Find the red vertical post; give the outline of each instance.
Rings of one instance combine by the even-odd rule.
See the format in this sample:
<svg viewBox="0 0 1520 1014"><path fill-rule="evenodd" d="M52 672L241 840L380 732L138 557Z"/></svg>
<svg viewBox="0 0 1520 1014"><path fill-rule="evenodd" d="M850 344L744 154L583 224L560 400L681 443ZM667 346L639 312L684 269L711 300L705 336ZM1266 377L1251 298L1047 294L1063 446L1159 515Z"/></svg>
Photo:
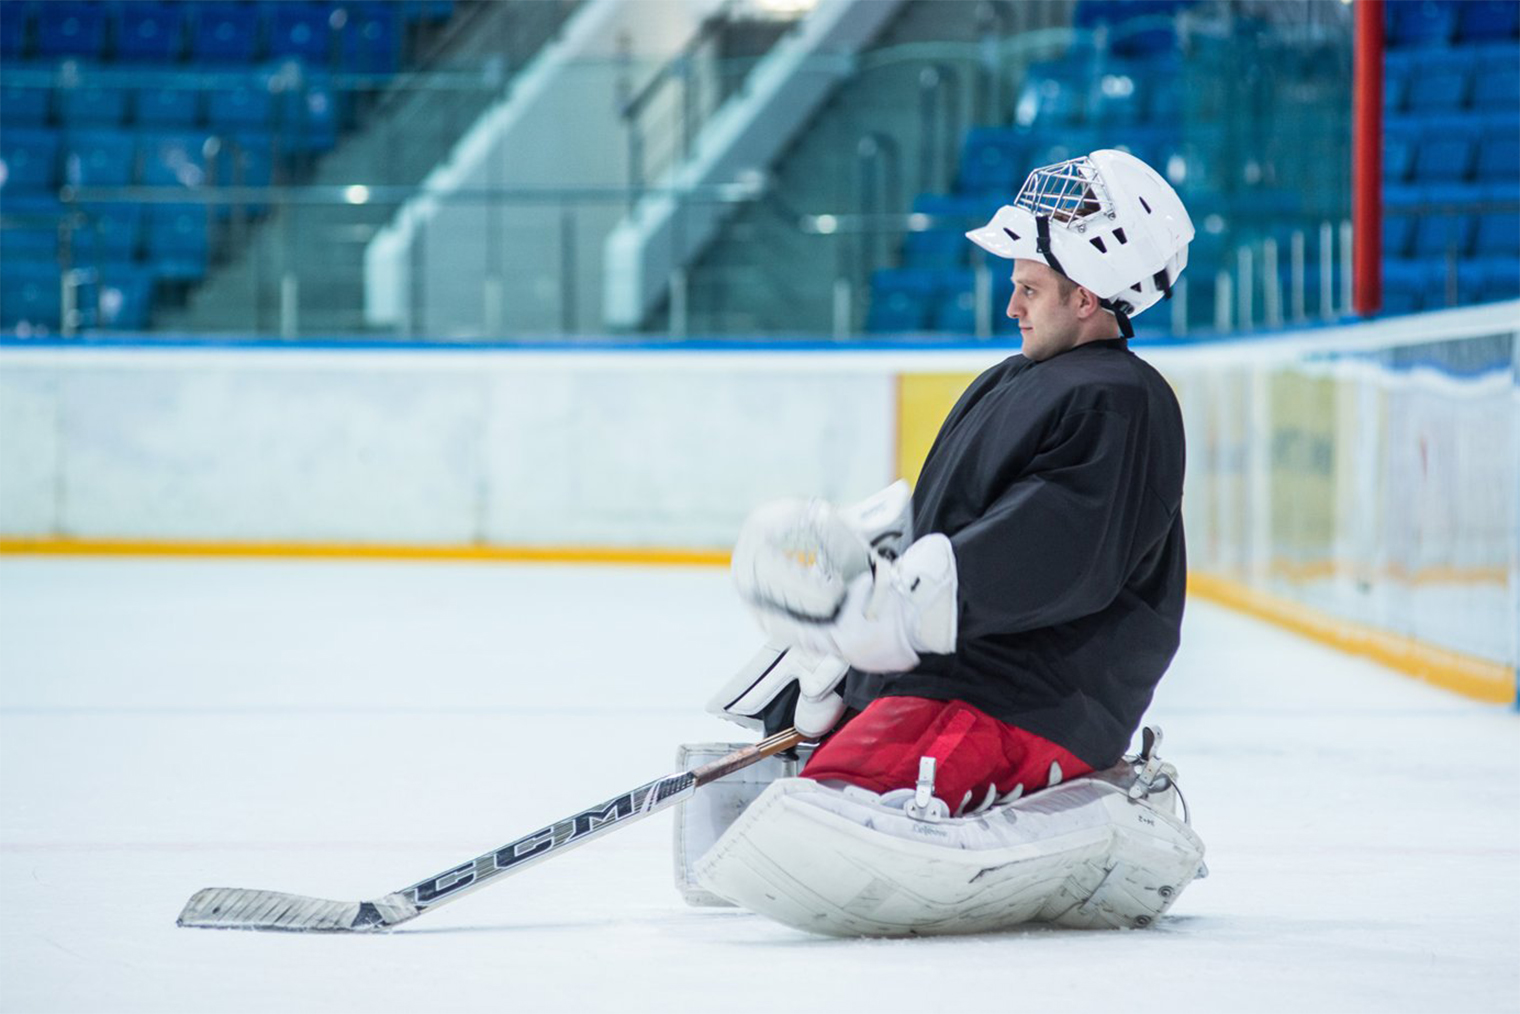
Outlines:
<svg viewBox="0 0 1520 1014"><path fill-rule="evenodd" d="M1375 314L1381 307L1382 155L1383 72L1384 52L1384 0L1355 0L1354 15L1353 88L1352 215L1353 241L1353 310L1360 317Z"/></svg>

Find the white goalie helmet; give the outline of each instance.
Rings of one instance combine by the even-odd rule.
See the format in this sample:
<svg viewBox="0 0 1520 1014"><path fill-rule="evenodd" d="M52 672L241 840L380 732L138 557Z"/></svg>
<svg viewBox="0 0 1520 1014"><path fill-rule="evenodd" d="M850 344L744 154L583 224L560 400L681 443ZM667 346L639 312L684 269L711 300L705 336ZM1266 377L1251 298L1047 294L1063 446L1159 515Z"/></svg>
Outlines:
<svg viewBox="0 0 1520 1014"><path fill-rule="evenodd" d="M1186 210L1173 188L1146 163L1127 152L1106 149L1032 171L1012 204L1000 208L988 224L966 234L975 244L1002 258L1039 260L1099 297L1104 308L1115 314L1126 337L1131 333L1128 320L1168 295L1187 263L1187 246L1196 233Z"/></svg>

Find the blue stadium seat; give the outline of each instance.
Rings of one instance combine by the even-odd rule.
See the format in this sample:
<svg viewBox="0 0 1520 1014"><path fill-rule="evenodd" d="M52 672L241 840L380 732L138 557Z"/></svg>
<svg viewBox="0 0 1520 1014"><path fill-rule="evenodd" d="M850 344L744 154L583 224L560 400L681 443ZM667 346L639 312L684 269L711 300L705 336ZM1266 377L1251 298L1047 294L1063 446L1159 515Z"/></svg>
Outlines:
<svg viewBox="0 0 1520 1014"><path fill-rule="evenodd" d="M1511 255L1488 258L1479 262L1483 267L1483 285L1481 298L1485 301L1513 299L1520 297L1520 256Z"/></svg>
<svg viewBox="0 0 1520 1014"><path fill-rule="evenodd" d="M205 276L209 254L209 219L207 207L199 204L157 204L147 207L145 224L148 262L157 278L174 281L197 281Z"/></svg>
<svg viewBox="0 0 1520 1014"><path fill-rule="evenodd" d="M1455 10L1453 5L1442 0L1398 0L1385 5L1386 39L1390 47L1436 47L1448 44L1455 28Z"/></svg>
<svg viewBox="0 0 1520 1014"><path fill-rule="evenodd" d="M1459 8L1456 37L1463 42L1491 41L1504 38L1514 38L1520 31L1520 5L1513 0L1466 0Z"/></svg>
<svg viewBox="0 0 1520 1014"><path fill-rule="evenodd" d="M40 5L37 14L37 53L44 57L80 57L90 59L102 58L105 48L106 22L104 9L94 4L54 0Z"/></svg>
<svg viewBox="0 0 1520 1014"><path fill-rule="evenodd" d="M129 262L136 257L141 241L144 212L141 204L123 202L119 203L93 203L83 207L83 220L73 234L74 251L76 263Z"/></svg>
<svg viewBox="0 0 1520 1014"><path fill-rule="evenodd" d="M1414 232L1413 255L1418 258L1437 259L1447 258L1460 259L1466 256L1470 250L1474 228L1474 218L1471 214L1457 213L1433 213L1421 214L1416 224Z"/></svg>
<svg viewBox="0 0 1520 1014"><path fill-rule="evenodd" d="M1417 312L1424 308L1424 295L1429 283L1427 267L1418 262L1399 259L1385 259L1382 266L1383 284L1383 312L1387 314L1400 314Z"/></svg>
<svg viewBox="0 0 1520 1014"><path fill-rule="evenodd" d="M1382 161L1383 177L1385 183L1402 183L1409 179L1413 169L1420 133L1417 127L1407 125L1389 124L1385 129L1383 143Z"/></svg>
<svg viewBox="0 0 1520 1014"><path fill-rule="evenodd" d="M75 87L62 87L55 92L60 123L66 128L81 127L119 127L126 121L128 92L119 87L89 83L87 78Z"/></svg>
<svg viewBox="0 0 1520 1014"><path fill-rule="evenodd" d="M1429 122L1420 139L1414 162L1413 177L1416 181L1433 182L1461 181L1470 178L1475 162L1477 150L1477 131L1468 125L1457 125L1437 119Z"/></svg>
<svg viewBox="0 0 1520 1014"><path fill-rule="evenodd" d="M1382 249L1385 257L1404 257L1408 255L1411 245L1415 224L1415 216L1409 213L1400 211L1391 211L1383 217L1382 240Z"/></svg>
<svg viewBox="0 0 1520 1014"><path fill-rule="evenodd" d="M883 269L873 272L871 280L871 297L865 329L872 332L909 332L922 331L927 328L939 285L939 278L934 272L917 269Z"/></svg>
<svg viewBox="0 0 1520 1014"><path fill-rule="evenodd" d="M64 170L65 179L72 186L125 186L136 182L137 143L135 135L126 131L101 129L70 131Z"/></svg>
<svg viewBox="0 0 1520 1014"><path fill-rule="evenodd" d="M1088 88L1087 79L1074 74L1070 69L1060 64L1031 64L1015 105L1014 120L1018 127L1062 128L1081 123L1088 100Z"/></svg>
<svg viewBox="0 0 1520 1014"><path fill-rule="evenodd" d="M141 135L138 145L142 159L142 182L148 186L174 186L197 187L207 184L207 143L210 135L196 131L150 132Z"/></svg>
<svg viewBox="0 0 1520 1014"><path fill-rule="evenodd" d="M31 4L20 0L0 0L0 58L11 60L20 58L26 50L32 18Z"/></svg>
<svg viewBox="0 0 1520 1014"><path fill-rule="evenodd" d="M1520 115L1506 117L1501 115L1496 117L1486 125L1481 136L1476 166L1476 176L1479 181L1498 181L1520 179Z"/></svg>
<svg viewBox="0 0 1520 1014"><path fill-rule="evenodd" d="M52 264L57 262L60 248L59 233L59 220L63 212L63 205L54 196L41 194L24 194L12 197L8 196L0 203L0 270L6 270L18 260Z"/></svg>
<svg viewBox="0 0 1520 1014"><path fill-rule="evenodd" d="M316 66L325 66L332 61L332 31L330 20L336 9L325 4L285 2L270 5L269 36L269 55L276 57L294 56Z"/></svg>
<svg viewBox="0 0 1520 1014"><path fill-rule="evenodd" d="M399 12L395 4L374 2L352 4L347 9L348 17L340 32L339 55L340 64L344 69L362 73L389 74L399 70L401 58L401 30L398 18Z"/></svg>
<svg viewBox="0 0 1520 1014"><path fill-rule="evenodd" d="M1141 20L1132 18L1129 23L1116 26L1111 32L1109 42L1112 53L1123 56L1144 56L1177 51L1176 28L1168 15L1162 12L1155 12Z"/></svg>
<svg viewBox="0 0 1520 1014"><path fill-rule="evenodd" d="M43 128L10 127L0 132L0 164L3 168L3 194L8 197L17 192L53 189L57 184L57 174L60 140L57 132Z"/></svg>
<svg viewBox="0 0 1520 1014"><path fill-rule="evenodd" d="M133 331L146 329L149 323L153 282L151 269L130 264L116 263L100 267L98 275L93 320L88 315L84 325L92 328Z"/></svg>
<svg viewBox="0 0 1520 1014"><path fill-rule="evenodd" d="M336 145L340 115L338 94L329 75L308 72L304 89L289 93L282 131L292 152L321 152L329 150Z"/></svg>
<svg viewBox="0 0 1520 1014"><path fill-rule="evenodd" d="M1397 114L1407 108L1409 85L1408 74L1392 72L1390 67L1384 78L1384 108L1385 114Z"/></svg>
<svg viewBox="0 0 1520 1014"><path fill-rule="evenodd" d="M931 321L931 329L937 332L971 335L975 333L976 319L974 284L971 288L963 291L947 293L940 296L934 308Z"/></svg>
<svg viewBox="0 0 1520 1014"><path fill-rule="evenodd" d="M1147 87L1146 105L1148 122L1177 129L1184 120L1186 92L1174 82L1166 82L1160 87Z"/></svg>
<svg viewBox="0 0 1520 1014"><path fill-rule="evenodd" d="M1520 256L1520 211L1509 210L1484 213L1478 216L1474 248L1475 256L1482 257Z"/></svg>
<svg viewBox="0 0 1520 1014"><path fill-rule="evenodd" d="M963 266L968 256L970 244L961 231L953 231L937 229L907 233L904 241L903 266L913 268L957 268Z"/></svg>
<svg viewBox="0 0 1520 1014"><path fill-rule="evenodd" d="M1012 200L1014 194L1001 195L924 193L915 197L911 208L914 213L933 216L935 220L932 224L937 228L959 229L963 232L987 222L1001 205Z"/></svg>
<svg viewBox="0 0 1520 1014"><path fill-rule="evenodd" d="M225 86L212 89L207 97L207 121L212 130L219 131L254 128L267 129L273 121L276 100L270 88L271 75L266 71L252 71Z"/></svg>
<svg viewBox="0 0 1520 1014"><path fill-rule="evenodd" d="M1030 167L1026 165L1027 140L1010 129L1002 128L974 128L969 132L963 149L958 178L958 189L974 194L995 192L1008 194L1010 198Z"/></svg>
<svg viewBox="0 0 1520 1014"><path fill-rule="evenodd" d="M1460 304L1460 261L1452 261L1442 258L1422 259L1416 258L1413 262L1419 272L1419 278L1423 281L1422 308L1427 311L1446 308ZM1449 291L1449 284L1457 290Z"/></svg>
<svg viewBox="0 0 1520 1014"><path fill-rule="evenodd" d="M254 7L242 4L221 2L198 4L195 12L192 48L193 57L198 61L216 64L251 63L259 53L261 44L259 11Z"/></svg>
<svg viewBox="0 0 1520 1014"><path fill-rule="evenodd" d="M220 148L217 158L217 182L221 185L263 187L273 183L273 168L279 154L275 136L269 132L242 130L222 135Z"/></svg>
<svg viewBox="0 0 1520 1014"><path fill-rule="evenodd" d="M1412 81L1407 98L1408 109L1419 112L1434 112L1460 109L1467 104L1472 78L1472 61L1468 54L1459 50L1435 50L1421 53L1414 67Z"/></svg>
<svg viewBox="0 0 1520 1014"><path fill-rule="evenodd" d="M1457 263L1457 305L1472 305L1483 301L1483 291L1486 280L1486 264L1481 261L1468 259Z"/></svg>
<svg viewBox="0 0 1520 1014"><path fill-rule="evenodd" d="M50 90L44 87L3 83L0 87L0 121L8 128L16 126L41 126L47 122L50 103Z"/></svg>
<svg viewBox="0 0 1520 1014"><path fill-rule="evenodd" d="M1481 110L1512 111L1520 107L1520 45L1505 44L1494 46L1484 46L1473 50L1473 59L1476 66L1473 91L1471 97L1473 106Z"/></svg>
<svg viewBox="0 0 1520 1014"><path fill-rule="evenodd" d="M179 128L196 126L200 121L202 94L196 87L178 85L170 80L161 85L143 87L137 90L135 97L135 115L139 126L149 128Z"/></svg>
<svg viewBox="0 0 1520 1014"><path fill-rule="evenodd" d="M59 327L61 318L61 293L58 265L33 262L9 263L0 275L0 325L9 328L22 324L55 329Z"/></svg>
<svg viewBox="0 0 1520 1014"><path fill-rule="evenodd" d="M1384 112L1397 114L1407 108L1412 79L1414 75L1415 58L1422 54L1417 51L1385 51L1384 60Z"/></svg>
<svg viewBox="0 0 1520 1014"><path fill-rule="evenodd" d="M1143 64L1134 66L1122 63L1106 69L1097 79L1092 93L1087 114L1091 123L1102 125L1130 125L1144 122L1148 117L1141 92L1142 85L1150 83L1150 78L1144 73Z"/></svg>
<svg viewBox="0 0 1520 1014"><path fill-rule="evenodd" d="M189 5L182 3L165 3L135 0L112 5L116 59L124 62L169 64L178 60L183 51L185 10Z"/></svg>

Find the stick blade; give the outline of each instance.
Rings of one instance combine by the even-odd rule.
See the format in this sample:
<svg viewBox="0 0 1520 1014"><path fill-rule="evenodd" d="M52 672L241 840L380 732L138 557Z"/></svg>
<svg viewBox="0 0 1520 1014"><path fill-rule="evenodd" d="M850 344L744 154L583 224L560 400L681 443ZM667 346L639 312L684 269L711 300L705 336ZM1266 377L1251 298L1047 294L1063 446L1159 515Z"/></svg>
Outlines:
<svg viewBox="0 0 1520 1014"><path fill-rule="evenodd" d="M340 902L274 891L227 888L206 888L192 896L178 917L177 925L184 927L295 932L347 932L380 930L414 916L417 911L403 899L391 896L376 902Z"/></svg>

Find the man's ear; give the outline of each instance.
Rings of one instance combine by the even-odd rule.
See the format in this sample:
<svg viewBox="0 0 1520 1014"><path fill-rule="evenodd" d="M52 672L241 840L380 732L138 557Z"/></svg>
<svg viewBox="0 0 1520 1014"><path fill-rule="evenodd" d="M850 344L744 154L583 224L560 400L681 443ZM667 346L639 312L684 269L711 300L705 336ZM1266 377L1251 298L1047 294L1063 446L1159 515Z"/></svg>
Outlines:
<svg viewBox="0 0 1520 1014"><path fill-rule="evenodd" d="M1076 292L1078 303L1077 309L1079 317L1085 319L1091 317L1101 309L1097 296L1090 290L1084 287L1078 286Z"/></svg>

